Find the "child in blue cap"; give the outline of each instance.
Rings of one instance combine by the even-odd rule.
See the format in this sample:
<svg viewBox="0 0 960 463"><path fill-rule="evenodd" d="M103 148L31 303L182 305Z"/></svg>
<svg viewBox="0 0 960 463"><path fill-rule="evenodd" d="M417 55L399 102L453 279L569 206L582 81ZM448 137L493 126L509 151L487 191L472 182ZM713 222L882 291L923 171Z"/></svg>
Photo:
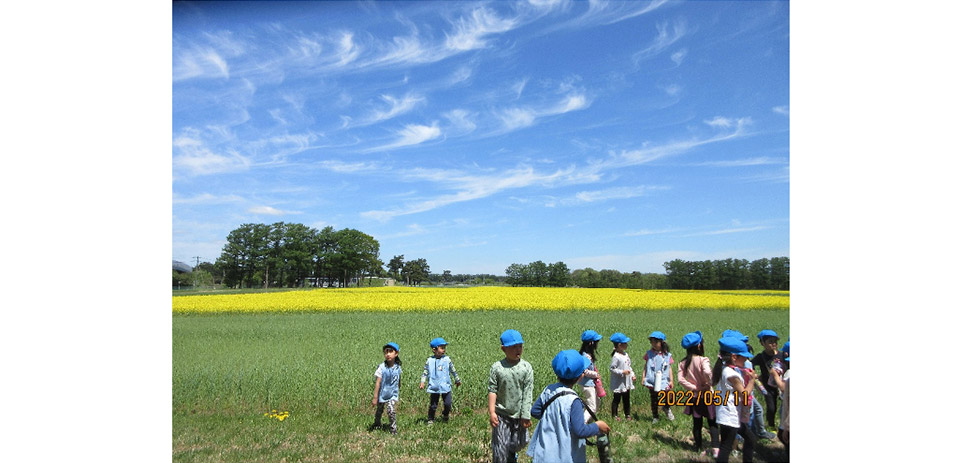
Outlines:
<svg viewBox="0 0 960 463"><path fill-rule="evenodd" d="M781 392L780 425L777 434L777 436L784 445L785 451L789 458L789 429L790 373L789 367L790 355L789 349L790 347L789 339L784 345L782 351L785 357L786 366L787 370L782 375L776 369L772 369L770 373L772 379L776 382L778 387Z"/></svg>
<svg viewBox="0 0 960 463"><path fill-rule="evenodd" d="M667 342L665 334L659 331L654 331L648 337L652 347L642 356L645 361L644 370L644 386L648 388L650 394L653 423L657 423L659 419L658 409L657 405L659 401L659 391L671 390L674 384L673 380L672 365L674 361ZM675 418L668 404L662 407L671 422Z"/></svg>
<svg viewBox="0 0 960 463"><path fill-rule="evenodd" d="M596 352L596 348L602 337L599 333L593 330L587 330L582 333L581 338L582 343L579 352L588 362L588 366L578 384L581 386L583 393L583 403L593 411L598 411L598 394L597 381L601 380L595 364ZM586 423L592 418L588 412L584 411L584 419Z"/></svg>
<svg viewBox="0 0 960 463"><path fill-rule="evenodd" d="M398 344L391 342L383 345L384 362L379 365L375 372L375 387L372 405L376 407L375 421L372 428L382 428L381 417L385 407L390 421L390 430L393 435L397 433L395 405L399 398L400 383L402 370Z"/></svg>
<svg viewBox="0 0 960 463"><path fill-rule="evenodd" d="M505 355L504 359L494 363L491 368L488 381L488 409L492 431L491 445L494 463L512 463L517 461L517 452L527 445L528 439L527 429L531 424L530 410L532 405L533 385L533 370L531 365L521 358L523 350L523 338L519 332L509 328L500 335L501 349Z"/></svg>
<svg viewBox="0 0 960 463"><path fill-rule="evenodd" d="M708 422L712 455L715 459L719 451L719 433L714 406L708 405L710 394L712 390L712 370L709 359L705 356L702 333L698 331L688 333L682 338L681 344L688 354L678 363L678 381L687 390L696 393L694 404L685 406L684 413L692 416L693 426L694 445L697 451L701 450L703 445L702 430L704 417ZM706 450L700 455L707 455Z"/></svg>
<svg viewBox="0 0 960 463"><path fill-rule="evenodd" d="M745 342L736 337L726 337L718 340L721 360L714 368L712 380L718 384L718 390L721 403L715 407L720 434L720 449L717 456L717 462L724 463L728 461L738 434L743 437L742 461L746 463L752 462L754 445L757 438L749 428L750 405L746 404L754 386L754 371L745 367L745 362L751 355Z"/></svg>
<svg viewBox="0 0 960 463"><path fill-rule="evenodd" d="M552 361L552 367L559 381L546 387L532 406L531 416L540 420L536 428L527 454L532 457L534 463L586 463L586 443L584 439L602 433L610 433L610 427L602 420L587 425L583 418L584 409L583 403L572 388L581 378L589 365L587 359L575 350L564 350L557 354Z"/></svg>
<svg viewBox="0 0 960 463"><path fill-rule="evenodd" d="M636 376L632 368L630 358L626 351L630 338L622 333L618 332L611 335L610 340L614 345L610 367L610 387L614 395L612 402L612 415L615 420L619 421L618 410L618 406L622 399L624 406L624 413L627 420L632 419L630 412L630 391L635 388L634 383Z"/></svg>
<svg viewBox="0 0 960 463"><path fill-rule="evenodd" d="M430 346L435 354L427 359L421 378L419 388L423 390L428 378L427 391L430 395L430 403L428 411L428 424L433 424L439 401L442 396L443 402L442 421L447 423L452 406L451 379L458 388L461 382L453 364L452 359L445 354L447 343L441 336L430 341Z"/></svg>
<svg viewBox="0 0 960 463"><path fill-rule="evenodd" d="M777 401L780 390L777 385L770 376L771 370L776 369L781 375L785 370L784 366L785 362L783 353L778 351L777 347L779 338L776 332L772 330L766 329L760 331L757 336L764 350L752 358L753 367L759 367L760 371L760 382L766 390L764 396L764 400L766 407L766 425L769 427L775 427L775 416L777 409Z"/></svg>

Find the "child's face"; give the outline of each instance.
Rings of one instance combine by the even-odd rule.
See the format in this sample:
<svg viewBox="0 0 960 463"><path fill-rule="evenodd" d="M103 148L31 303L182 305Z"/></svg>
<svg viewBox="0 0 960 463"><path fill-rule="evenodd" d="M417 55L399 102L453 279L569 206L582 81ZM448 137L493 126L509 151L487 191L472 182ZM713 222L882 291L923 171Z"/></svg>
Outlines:
<svg viewBox="0 0 960 463"><path fill-rule="evenodd" d="M735 354L732 354L732 359L735 365L739 367L745 367L746 357Z"/></svg>
<svg viewBox="0 0 960 463"><path fill-rule="evenodd" d="M660 351L662 347L662 340L654 338L650 338L650 340L651 348L656 351Z"/></svg>
<svg viewBox="0 0 960 463"><path fill-rule="evenodd" d="M506 347L501 345L501 348L505 354L507 360L514 362L519 361L522 355L523 349L523 344L521 343Z"/></svg>
<svg viewBox="0 0 960 463"><path fill-rule="evenodd" d="M628 346L628 343L617 343L615 346L615 350L618 352L623 353L625 352Z"/></svg>
<svg viewBox="0 0 960 463"><path fill-rule="evenodd" d="M394 360L397 356L398 355L397 351L393 349L388 347L389 348L385 348L383 352L385 361L392 364Z"/></svg>
<svg viewBox="0 0 960 463"><path fill-rule="evenodd" d="M437 347L433 348L433 351L436 357L438 358L442 357L445 354L446 348L445 344Z"/></svg>
<svg viewBox="0 0 960 463"><path fill-rule="evenodd" d="M777 351L778 343L778 338L770 336L769 337L765 337L762 343L766 352L771 354Z"/></svg>

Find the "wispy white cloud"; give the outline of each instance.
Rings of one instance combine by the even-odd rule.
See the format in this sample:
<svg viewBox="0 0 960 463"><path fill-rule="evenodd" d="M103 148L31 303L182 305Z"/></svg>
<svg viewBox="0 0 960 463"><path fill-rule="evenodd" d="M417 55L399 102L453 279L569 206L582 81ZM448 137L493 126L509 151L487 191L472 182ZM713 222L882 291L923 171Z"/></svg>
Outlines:
<svg viewBox="0 0 960 463"><path fill-rule="evenodd" d="M218 204L245 201L242 197L235 195L225 195L219 196L208 193L202 193L188 198L174 194L172 203L177 204Z"/></svg>
<svg viewBox="0 0 960 463"><path fill-rule="evenodd" d="M734 120L724 117L716 116L712 119L708 120L703 120L706 124L713 127L717 127L728 128L733 126L735 122Z"/></svg>
<svg viewBox="0 0 960 463"><path fill-rule="evenodd" d="M464 134L469 133L475 130L477 126L473 119L473 114L463 109L454 109L443 114L444 117L449 120L452 128L455 134Z"/></svg>
<svg viewBox="0 0 960 463"><path fill-rule="evenodd" d="M173 68L173 81L175 82L195 78L230 78L229 66L226 61L216 50L211 47L196 47L185 50L179 50L174 53Z"/></svg>
<svg viewBox="0 0 960 463"><path fill-rule="evenodd" d="M531 126L535 124L538 119L570 112L583 109L589 106L590 102L585 95L579 93L575 93L566 96L562 99L549 106L539 107L516 107L504 109L495 113L501 123L501 127L492 134L500 134Z"/></svg>
<svg viewBox="0 0 960 463"><path fill-rule="evenodd" d="M690 237L695 236L707 236L751 232L763 230L771 228L768 226L754 226L752 227L746 227L728 228L695 233L689 234L684 236Z"/></svg>
<svg viewBox="0 0 960 463"><path fill-rule="evenodd" d="M672 26L666 23L661 23L657 25L657 35L652 44L634 54L633 57L635 63L657 55L686 35L688 32L685 22L681 20L673 23ZM677 62L675 58L676 53L670 57L675 62ZM680 55L680 61L685 55L685 51L682 51L684 55Z"/></svg>
<svg viewBox="0 0 960 463"><path fill-rule="evenodd" d="M289 211L279 210L274 208L270 206L257 206L250 208L247 212L260 215L271 215L276 216L298 214L302 214L298 211Z"/></svg>
<svg viewBox="0 0 960 463"><path fill-rule="evenodd" d="M366 152L371 152L382 151L416 145L441 137L442 132L435 121L431 126L411 124L407 125L401 130L396 133L398 137L393 142L366 150Z"/></svg>
<svg viewBox="0 0 960 463"><path fill-rule="evenodd" d="M425 101L425 97L415 94L409 93L400 98L384 94L379 97L389 106L386 110L376 110L371 114L362 120L354 124L354 126L365 126L388 120L408 112L415 108L420 103Z"/></svg>
<svg viewBox="0 0 960 463"><path fill-rule="evenodd" d="M319 167L339 173L351 173L375 171L380 169L379 164L371 162L360 162L346 163L341 161L329 160L325 160L316 163Z"/></svg>
<svg viewBox="0 0 960 463"><path fill-rule="evenodd" d="M529 79L525 78L520 80L514 84L511 88L516 95L516 98L520 98L527 83Z"/></svg>
<svg viewBox="0 0 960 463"><path fill-rule="evenodd" d="M486 47L486 36L505 32L511 30L517 26L519 22L518 18L502 18L495 12L484 7L480 7L473 10L469 17L462 17L454 23L454 34L448 34L445 43L446 49L458 52L467 51Z"/></svg>
<svg viewBox="0 0 960 463"><path fill-rule="evenodd" d="M775 165L786 164L788 161L782 158L758 157L753 158L719 161L710 161L694 164L698 166L715 167L745 167L752 166Z"/></svg>
<svg viewBox="0 0 960 463"><path fill-rule="evenodd" d="M687 54L687 49L683 49L672 54L671 55L671 59L677 66L681 65Z"/></svg>
<svg viewBox="0 0 960 463"><path fill-rule="evenodd" d="M248 169L252 163L250 159L231 149L222 154L215 153L204 147L195 145L181 148L180 154L173 156L173 165L175 170L191 175L205 175L237 171Z"/></svg>
<svg viewBox="0 0 960 463"><path fill-rule="evenodd" d="M784 105L782 106L777 106L772 108L772 111L776 113L781 114L785 116L789 116L789 106Z"/></svg>

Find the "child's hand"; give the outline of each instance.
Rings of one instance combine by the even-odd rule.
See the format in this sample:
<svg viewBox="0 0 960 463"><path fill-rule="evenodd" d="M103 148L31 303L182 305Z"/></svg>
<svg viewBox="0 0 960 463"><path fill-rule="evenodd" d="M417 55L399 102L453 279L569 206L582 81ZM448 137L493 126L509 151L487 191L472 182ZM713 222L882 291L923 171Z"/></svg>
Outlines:
<svg viewBox="0 0 960 463"><path fill-rule="evenodd" d="M491 427L495 428L499 426L499 422L498 418L496 414L492 414L491 413L489 422L490 420Z"/></svg>
<svg viewBox="0 0 960 463"><path fill-rule="evenodd" d="M636 377L637 376L633 375L631 376L631 380L635 382L636 381Z"/></svg>
<svg viewBox="0 0 960 463"><path fill-rule="evenodd" d="M525 428L529 428L532 424L531 420L529 419L522 419L521 417L521 423L524 429Z"/></svg>
<svg viewBox="0 0 960 463"><path fill-rule="evenodd" d="M419 389L423 390L421 389L424 389L424 383L420 383L419 388Z"/></svg>
<svg viewBox="0 0 960 463"><path fill-rule="evenodd" d="M377 406L377 400L375 397L372 401L372 406L375 407Z"/></svg>
<svg viewBox="0 0 960 463"><path fill-rule="evenodd" d="M627 369L623 370L623 376L629 375L633 372L629 369ZM634 377L635 379L635 376Z"/></svg>
<svg viewBox="0 0 960 463"><path fill-rule="evenodd" d="M606 422L602 421L597 421L596 423L600 431L604 434L609 434L610 432L610 428L609 426Z"/></svg>
<svg viewBox="0 0 960 463"><path fill-rule="evenodd" d="M459 382L458 380L455 384L455 386L459 388L461 384L460 380Z"/></svg>

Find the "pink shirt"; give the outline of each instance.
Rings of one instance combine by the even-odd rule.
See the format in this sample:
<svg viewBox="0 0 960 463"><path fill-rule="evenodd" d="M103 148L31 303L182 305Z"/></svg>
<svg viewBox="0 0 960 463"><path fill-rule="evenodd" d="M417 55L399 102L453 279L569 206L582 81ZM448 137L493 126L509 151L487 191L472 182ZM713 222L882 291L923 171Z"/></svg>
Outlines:
<svg viewBox="0 0 960 463"><path fill-rule="evenodd" d="M710 391L712 384L712 372L710 362L708 358L704 356L691 357L689 371L686 371L686 364L681 361L678 370L678 380L685 389L693 391Z"/></svg>

